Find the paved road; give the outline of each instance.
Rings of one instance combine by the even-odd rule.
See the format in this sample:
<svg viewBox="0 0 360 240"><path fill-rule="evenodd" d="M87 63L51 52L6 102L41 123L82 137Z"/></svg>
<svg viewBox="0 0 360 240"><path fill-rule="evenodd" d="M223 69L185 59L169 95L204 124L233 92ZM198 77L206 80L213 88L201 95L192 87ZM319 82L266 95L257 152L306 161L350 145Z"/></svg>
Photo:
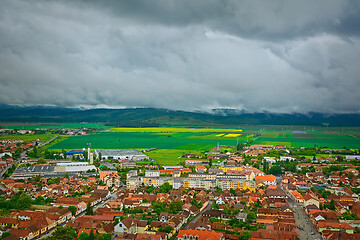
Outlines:
<svg viewBox="0 0 360 240"><path fill-rule="evenodd" d="M48 141L37 146L38 148L48 144L54 140L59 136L55 135L53 138Z"/></svg>
<svg viewBox="0 0 360 240"><path fill-rule="evenodd" d="M300 240L308 240L321 239L321 235L317 230L306 213L302 205L301 205L293 200L289 195L282 187L282 179L281 177L277 177L277 184L288 196L288 202L290 207L294 212L294 216L296 224L296 225L298 229ZM313 235L310 233L314 233Z"/></svg>
<svg viewBox="0 0 360 240"><path fill-rule="evenodd" d="M194 223L201 217L203 212L207 210L210 210L211 206L213 201L211 199L210 201L209 199L208 204L199 214L194 217L191 221L184 225L183 229L185 230L189 228L190 223Z"/></svg>
<svg viewBox="0 0 360 240"><path fill-rule="evenodd" d="M299 205L301 204L295 203L292 199L289 203L290 207L295 210L295 213L294 213L296 224L299 230L300 240L306 240L321 239L321 235L320 234L312 223L310 219L303 209L304 208ZM315 233L312 236L311 233Z"/></svg>

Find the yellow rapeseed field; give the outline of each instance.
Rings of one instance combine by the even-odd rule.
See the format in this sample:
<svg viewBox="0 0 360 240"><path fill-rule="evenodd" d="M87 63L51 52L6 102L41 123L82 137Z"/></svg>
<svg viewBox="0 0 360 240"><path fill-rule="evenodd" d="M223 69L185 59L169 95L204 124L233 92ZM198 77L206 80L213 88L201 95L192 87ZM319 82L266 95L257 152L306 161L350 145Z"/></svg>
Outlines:
<svg viewBox="0 0 360 240"><path fill-rule="evenodd" d="M241 136L241 134L227 134L223 137L237 137Z"/></svg>
<svg viewBox="0 0 360 240"><path fill-rule="evenodd" d="M147 127L149 128L111 128L110 131L113 132L142 132L163 133L188 133L186 132L192 133L190 132L198 133L202 133L231 132L242 132L242 130L240 129L231 129L211 128L170 128L166 127L162 128L163 127L151 127L153 128Z"/></svg>

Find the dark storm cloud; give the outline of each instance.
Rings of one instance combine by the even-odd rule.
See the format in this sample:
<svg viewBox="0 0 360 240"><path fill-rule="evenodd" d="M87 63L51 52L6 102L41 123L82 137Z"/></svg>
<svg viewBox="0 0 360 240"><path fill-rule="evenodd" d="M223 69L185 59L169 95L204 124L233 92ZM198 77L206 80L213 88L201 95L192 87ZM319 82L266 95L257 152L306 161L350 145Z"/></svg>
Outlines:
<svg viewBox="0 0 360 240"><path fill-rule="evenodd" d="M189 110L209 110L213 108L235 108L253 111L296 112L318 111L323 112L359 112L360 107L359 80L360 45L359 36L359 4L355 1L217 1L213 0L191 1L160 0L155 1L43 1L8 0L1 2L0 15L0 102L5 104L50 105L67 106L152 107Z"/></svg>

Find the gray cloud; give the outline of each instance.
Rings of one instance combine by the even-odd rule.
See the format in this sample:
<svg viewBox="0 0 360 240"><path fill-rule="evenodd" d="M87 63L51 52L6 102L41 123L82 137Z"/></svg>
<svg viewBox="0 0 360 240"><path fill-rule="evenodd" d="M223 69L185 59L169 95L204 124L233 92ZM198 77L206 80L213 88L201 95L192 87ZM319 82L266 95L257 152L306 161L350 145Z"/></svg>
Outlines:
<svg viewBox="0 0 360 240"><path fill-rule="evenodd" d="M5 104L50 105L64 106L153 107L188 110L208 110L214 108L234 108L252 111L296 112L360 112L359 78L360 46L358 25L360 4L353 1L214 1L178 1L172 0L142 1L47 1L3 0L1 4L0 17L0 102Z"/></svg>

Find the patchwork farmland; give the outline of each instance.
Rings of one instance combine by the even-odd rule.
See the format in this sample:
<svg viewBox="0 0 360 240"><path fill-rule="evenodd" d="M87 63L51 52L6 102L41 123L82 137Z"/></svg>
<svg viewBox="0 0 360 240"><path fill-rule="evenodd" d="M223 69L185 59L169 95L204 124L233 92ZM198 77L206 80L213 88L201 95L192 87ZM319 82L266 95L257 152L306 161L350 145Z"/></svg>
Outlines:
<svg viewBox="0 0 360 240"><path fill-rule="evenodd" d="M49 147L49 149L81 149L86 147L87 143L91 143L93 148L103 148L107 149L126 148L146 149L153 148L157 149L146 153L151 157L155 159L161 164L176 164L183 160L178 158L186 153L192 152L197 153L204 152L217 145L235 145L239 143L251 142L251 144L262 144L283 145L291 147L312 147L316 146L321 147L341 148L345 147L350 148L359 148L360 144L359 132L355 131L344 131L312 130L296 131L288 130L262 129L261 132L253 129L207 129L185 128L111 128L104 132L82 136L73 136L68 138Z"/></svg>

